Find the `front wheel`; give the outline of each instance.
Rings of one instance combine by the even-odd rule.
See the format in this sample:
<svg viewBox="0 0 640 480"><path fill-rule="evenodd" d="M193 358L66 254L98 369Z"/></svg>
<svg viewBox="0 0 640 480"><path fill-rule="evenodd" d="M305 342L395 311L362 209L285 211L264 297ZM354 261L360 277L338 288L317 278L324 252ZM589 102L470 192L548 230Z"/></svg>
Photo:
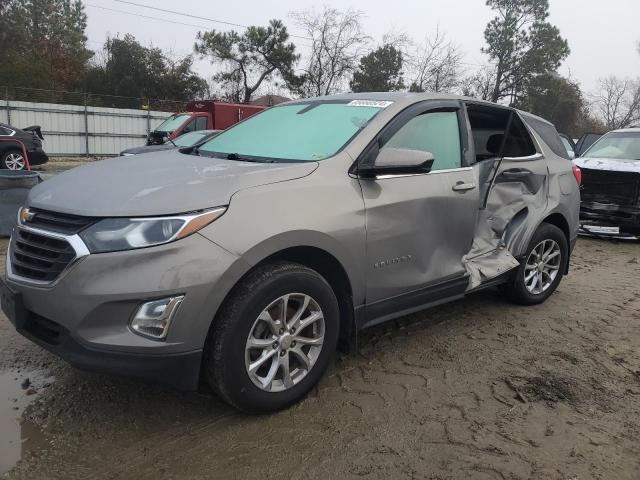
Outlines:
<svg viewBox="0 0 640 480"><path fill-rule="evenodd" d="M508 298L516 303L527 305L532 305L544 302L557 288L565 271L568 258L568 244L564 233L558 227L544 222L533 235L525 255L525 260L516 271L510 282L504 286L504 291Z"/></svg>
<svg viewBox="0 0 640 480"><path fill-rule="evenodd" d="M226 401L237 408L249 413L261 413L283 409L302 398L319 380L328 366L337 344L339 328L339 308L334 292L325 279L316 272L299 264L284 262L276 262L264 266L249 274L232 292L215 318L205 354L204 374L212 388Z"/></svg>
<svg viewBox="0 0 640 480"><path fill-rule="evenodd" d="M3 154L0 160L0 167L4 169L13 170L23 170L26 165L26 161L22 152L16 151L10 151Z"/></svg>

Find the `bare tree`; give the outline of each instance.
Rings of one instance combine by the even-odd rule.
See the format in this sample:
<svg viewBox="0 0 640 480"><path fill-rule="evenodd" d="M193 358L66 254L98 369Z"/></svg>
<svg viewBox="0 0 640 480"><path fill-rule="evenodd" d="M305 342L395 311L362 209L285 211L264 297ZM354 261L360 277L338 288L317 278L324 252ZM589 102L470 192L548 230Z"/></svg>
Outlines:
<svg viewBox="0 0 640 480"><path fill-rule="evenodd" d="M363 33L361 22L363 16L362 12L350 9L342 11L326 6L319 12L314 9L296 12L291 14L297 23L312 40L311 51L308 61L296 90L300 94L304 96L318 96L331 94L339 91L344 87L347 77L357 68L358 62L370 38Z"/></svg>
<svg viewBox="0 0 640 480"><path fill-rule="evenodd" d="M430 91L450 93L457 89L460 83L462 54L458 46L448 40L446 34L437 29L433 36L427 36L424 43L416 46L411 54L407 55L407 62L412 80L409 91L418 92Z"/></svg>
<svg viewBox="0 0 640 480"><path fill-rule="evenodd" d="M608 129L617 129L631 126L635 121L640 121L640 80L623 79L612 76L604 79L600 79L598 91L592 96L595 109L598 115L605 124Z"/></svg>
<svg viewBox="0 0 640 480"><path fill-rule="evenodd" d="M485 66L473 74L463 77L460 82L460 90L463 95L484 100L491 100L494 89L496 74L495 67Z"/></svg>

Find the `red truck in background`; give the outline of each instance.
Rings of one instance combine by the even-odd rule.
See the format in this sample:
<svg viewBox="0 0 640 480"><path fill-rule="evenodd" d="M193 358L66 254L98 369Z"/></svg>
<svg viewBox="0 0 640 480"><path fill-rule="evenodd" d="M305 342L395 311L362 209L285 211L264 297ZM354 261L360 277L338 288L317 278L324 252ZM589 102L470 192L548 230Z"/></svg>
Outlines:
<svg viewBox="0 0 640 480"><path fill-rule="evenodd" d="M246 118L267 108L266 106L227 103L208 100L190 101L186 107L186 111L173 114L152 131L147 138L147 145L163 144L167 139L173 139L185 133L201 130L223 130Z"/></svg>

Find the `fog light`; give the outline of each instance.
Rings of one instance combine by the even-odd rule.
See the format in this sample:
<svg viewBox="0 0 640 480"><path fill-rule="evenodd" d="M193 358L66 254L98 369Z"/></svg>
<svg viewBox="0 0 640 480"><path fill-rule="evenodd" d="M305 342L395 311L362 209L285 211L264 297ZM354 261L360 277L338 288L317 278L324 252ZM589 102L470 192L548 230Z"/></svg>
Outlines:
<svg viewBox="0 0 640 480"><path fill-rule="evenodd" d="M131 329L136 333L142 336L159 340L164 339L167 335L171 321L174 315L184 298L184 295L181 295L148 302L141 305L137 311L130 324Z"/></svg>

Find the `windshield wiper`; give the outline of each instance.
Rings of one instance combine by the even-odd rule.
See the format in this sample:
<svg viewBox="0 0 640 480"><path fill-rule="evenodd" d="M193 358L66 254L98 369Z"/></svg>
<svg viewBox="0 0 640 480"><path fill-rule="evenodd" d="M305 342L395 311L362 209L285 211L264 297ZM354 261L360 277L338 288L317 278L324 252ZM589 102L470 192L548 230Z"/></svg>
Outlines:
<svg viewBox="0 0 640 480"><path fill-rule="evenodd" d="M183 147L178 149L179 152L183 154L190 154L188 155L194 154L192 155L200 156L199 147L190 146L188 147Z"/></svg>
<svg viewBox="0 0 640 480"><path fill-rule="evenodd" d="M258 163L274 163L274 160L270 159L262 159L250 158L242 156L236 153L230 153L225 157L229 160L240 161Z"/></svg>

